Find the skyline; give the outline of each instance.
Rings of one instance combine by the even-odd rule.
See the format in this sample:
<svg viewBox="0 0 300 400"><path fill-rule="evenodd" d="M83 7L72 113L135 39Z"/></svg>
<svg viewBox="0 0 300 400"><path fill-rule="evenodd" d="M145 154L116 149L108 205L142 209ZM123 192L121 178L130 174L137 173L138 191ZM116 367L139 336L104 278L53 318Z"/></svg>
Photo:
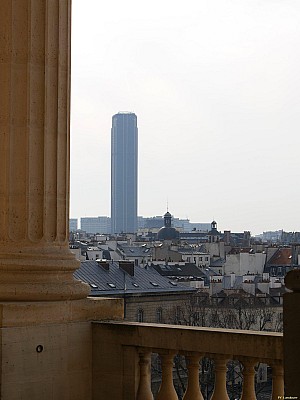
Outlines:
<svg viewBox="0 0 300 400"><path fill-rule="evenodd" d="M300 6L296 1L276 2L244 1L188 1L184 3L167 1L162 4L156 1L148 5L129 0L125 5L118 0L105 5L89 0L88 7L78 0L73 0L71 142L71 217L110 215L110 118L119 111L128 110L134 112L139 120L139 193L138 215L148 216L163 215L168 201L170 213L180 218L188 218L193 222L217 221L220 230L230 229L234 231L249 230L254 234L269 230L299 231L298 150L299 146L300 82L298 71L300 66L300 52L297 39L300 35Z"/></svg>
<svg viewBox="0 0 300 400"><path fill-rule="evenodd" d="M111 219L109 216L90 216L88 217L82 217L70 218L71 224L74 224L74 221L76 221L77 229L82 229L89 234L97 234L95 233L104 234L110 234L110 232L91 232L86 229L81 227L82 223L81 218L85 225L91 223L95 224L95 221L91 222L86 220L98 220L98 218L104 218L109 220L105 223L110 223ZM224 234L224 232L229 231L232 233L237 233L250 232L245 230L239 232L228 229L223 230L219 229L217 221L206 222L192 221L188 220L191 225L195 224L199 224L203 225L203 229L196 229L196 231L209 231L213 223L216 223L218 232ZM266 233L277 233L281 232L288 233L299 233L299 231L286 231L282 229L278 229L273 231L265 230L259 233L255 234L250 233L252 237L259 236ZM177 218L176 216L171 214L172 220L176 218L176 223L172 222L171 226L175 228L175 229L182 228L182 225L177 225L181 222L187 220ZM161 228L164 227L163 219L164 221L164 215L157 215L155 216L138 216L138 218L142 218L145 220L155 218L162 218L162 223ZM157 228L153 227L148 229L150 231ZM101 222L96 221L96 224L101 224ZM104 222L102 222L102 227L103 227ZM194 231L191 228L190 232Z"/></svg>

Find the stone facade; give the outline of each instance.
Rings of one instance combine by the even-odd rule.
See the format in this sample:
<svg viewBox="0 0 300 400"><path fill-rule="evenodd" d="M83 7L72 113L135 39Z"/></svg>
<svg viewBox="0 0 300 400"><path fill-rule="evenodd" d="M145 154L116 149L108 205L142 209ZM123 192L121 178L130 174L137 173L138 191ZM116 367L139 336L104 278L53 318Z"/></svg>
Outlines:
<svg viewBox="0 0 300 400"><path fill-rule="evenodd" d="M185 303L189 299L190 295L182 294L176 293L178 294L163 294L152 296L147 296L146 294L139 296L132 296L124 299L125 315L125 320L130 321L157 323L164 323L169 324L174 322L174 311L177 307L182 308ZM142 315L142 321L140 320Z"/></svg>

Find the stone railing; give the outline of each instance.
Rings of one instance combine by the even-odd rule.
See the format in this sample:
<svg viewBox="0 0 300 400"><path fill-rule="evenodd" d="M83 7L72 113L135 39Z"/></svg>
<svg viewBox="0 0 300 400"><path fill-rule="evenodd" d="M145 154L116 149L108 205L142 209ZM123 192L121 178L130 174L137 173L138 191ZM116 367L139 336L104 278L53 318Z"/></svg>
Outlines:
<svg viewBox="0 0 300 400"><path fill-rule="evenodd" d="M94 322L93 330L93 398L101 400L108 399L121 400L153 400L153 395L151 389L151 357L152 353L158 353L161 360L162 374L161 385L155 400L174 400L178 399L173 383L173 362L176 354L185 355L188 374L188 383L183 400L200 400L204 398L201 392L199 382L199 362L203 356L210 358L214 361L214 373L215 379L212 400L229 400L226 385L227 364L229 360L238 360L242 364L243 384L241 400L255 400L255 366L260 362L269 365L272 369L272 400L277 399L284 395L283 370L283 334L266 332L230 330L182 326L121 322Z"/></svg>

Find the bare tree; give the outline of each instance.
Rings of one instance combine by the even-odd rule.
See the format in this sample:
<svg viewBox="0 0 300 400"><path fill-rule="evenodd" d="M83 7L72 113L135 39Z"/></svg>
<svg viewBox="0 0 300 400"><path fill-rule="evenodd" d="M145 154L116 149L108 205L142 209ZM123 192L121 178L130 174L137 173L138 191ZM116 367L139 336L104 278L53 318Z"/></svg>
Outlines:
<svg viewBox="0 0 300 400"><path fill-rule="evenodd" d="M267 305L262 301L242 292L236 293L236 297L208 298L208 296L203 296L200 292L195 295L193 295L165 311L167 315L166 319L169 323L192 326L213 327L228 329L253 330L267 330L282 331L282 313L278 313L278 307ZM228 380L230 383L227 390L234 396L240 396L242 388L242 364L236 360L232 360L228 365ZM208 399L213 388L214 377L213 366L213 361L207 358L201 361L201 368L200 381L204 398ZM178 396L184 392L187 378L187 369L183 357L175 357L175 370ZM264 390L265 386L261 385L259 391Z"/></svg>

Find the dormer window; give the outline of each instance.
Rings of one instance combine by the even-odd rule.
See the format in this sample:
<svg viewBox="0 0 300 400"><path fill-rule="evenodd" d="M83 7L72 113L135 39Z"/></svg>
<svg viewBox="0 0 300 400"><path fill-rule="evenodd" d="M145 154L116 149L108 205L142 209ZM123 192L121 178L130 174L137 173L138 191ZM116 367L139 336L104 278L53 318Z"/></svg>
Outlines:
<svg viewBox="0 0 300 400"><path fill-rule="evenodd" d="M110 288L116 288L116 285L113 283L107 283Z"/></svg>
<svg viewBox="0 0 300 400"><path fill-rule="evenodd" d="M99 287L96 285L97 284L91 283L89 284L92 289L96 289Z"/></svg>

